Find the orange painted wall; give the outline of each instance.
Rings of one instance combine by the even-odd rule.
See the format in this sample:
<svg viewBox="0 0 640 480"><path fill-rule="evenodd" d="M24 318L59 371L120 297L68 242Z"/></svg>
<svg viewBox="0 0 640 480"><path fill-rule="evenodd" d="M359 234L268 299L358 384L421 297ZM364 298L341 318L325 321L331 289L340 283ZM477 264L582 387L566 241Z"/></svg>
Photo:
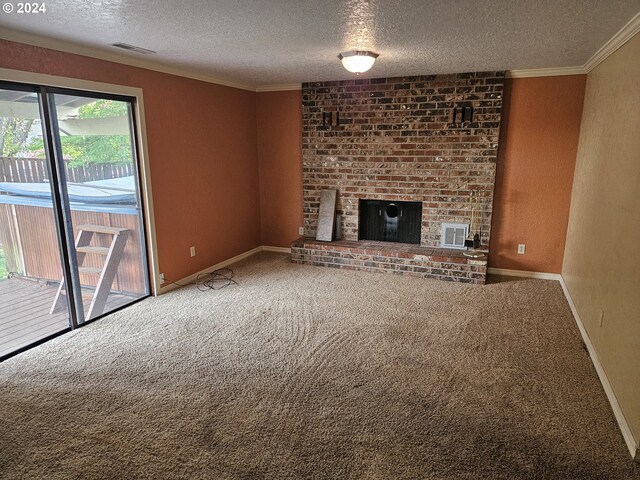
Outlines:
<svg viewBox="0 0 640 480"><path fill-rule="evenodd" d="M164 273L167 280L177 280L260 245L260 223L256 107L256 93L87 57L6 41L0 39L0 67L142 88L144 93L145 109L160 271ZM196 247L197 255L191 259L188 252L191 245Z"/></svg>
<svg viewBox="0 0 640 480"><path fill-rule="evenodd" d="M143 88L153 191L160 270L168 280L176 280L262 244L287 247L297 235L302 219L301 166L301 106L300 91L255 93L106 61L7 41L0 40L0 67ZM492 225L491 252L489 262L490 267L559 273L561 269L586 76L509 79L506 86ZM526 243L526 255L516 255L517 243ZM196 246L197 257L188 257L191 244Z"/></svg>
<svg viewBox="0 0 640 480"><path fill-rule="evenodd" d="M262 245L290 247L292 241L299 237L298 227L302 225L303 212L302 185L302 153L301 149L302 129L301 91L261 92L257 96L257 130L260 186L261 228Z"/></svg>
<svg viewBox="0 0 640 480"><path fill-rule="evenodd" d="M489 267L553 273L561 273L568 220L573 179L579 136L586 80L586 75L513 79L506 81L500 143L496 176L489 262ZM526 254L517 255L517 244L526 244Z"/></svg>

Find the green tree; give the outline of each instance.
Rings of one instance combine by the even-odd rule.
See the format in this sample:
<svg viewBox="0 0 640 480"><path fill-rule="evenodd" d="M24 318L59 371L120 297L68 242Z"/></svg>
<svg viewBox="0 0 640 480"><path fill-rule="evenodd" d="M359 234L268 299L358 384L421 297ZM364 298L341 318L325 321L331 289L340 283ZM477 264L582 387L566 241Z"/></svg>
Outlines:
<svg viewBox="0 0 640 480"><path fill-rule="evenodd" d="M99 118L114 117L127 116L128 114L127 103L111 100L97 100L91 103L83 105L79 108L78 118Z"/></svg>
<svg viewBox="0 0 640 480"><path fill-rule="evenodd" d="M0 156L7 157L11 157L19 155L24 149L25 143L28 137L28 134L35 120L31 119L24 120L16 118L2 117L0 120Z"/></svg>
<svg viewBox="0 0 640 480"><path fill-rule="evenodd" d="M99 163L130 163L132 158L131 142L129 135L80 135L66 136L63 132L60 139L63 155L69 166L75 166ZM126 117L128 113L127 103L111 100L101 99L82 106L78 109L78 119L106 118L111 117ZM44 151L43 139L36 137L32 137L29 143L24 148L32 154Z"/></svg>
<svg viewBox="0 0 640 480"><path fill-rule="evenodd" d="M131 143L128 135L87 135L83 136L61 136L61 142L64 156L71 166L93 163L126 163L131 162ZM118 117L126 117L128 113L127 103L118 101L101 99L81 106L78 111L78 119L84 119Z"/></svg>

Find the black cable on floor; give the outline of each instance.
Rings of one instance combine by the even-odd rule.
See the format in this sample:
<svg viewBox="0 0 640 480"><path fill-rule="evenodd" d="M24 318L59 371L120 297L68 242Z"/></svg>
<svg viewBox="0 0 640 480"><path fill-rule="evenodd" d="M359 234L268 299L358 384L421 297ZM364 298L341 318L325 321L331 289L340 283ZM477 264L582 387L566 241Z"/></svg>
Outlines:
<svg viewBox="0 0 640 480"><path fill-rule="evenodd" d="M218 290L233 285L238 285L238 283L233 279L234 273L232 269L228 268L222 268L213 271L200 274L196 277L195 284L197 289L201 291L214 290ZM169 282L182 287L193 284L194 282L187 284L182 284L175 282Z"/></svg>

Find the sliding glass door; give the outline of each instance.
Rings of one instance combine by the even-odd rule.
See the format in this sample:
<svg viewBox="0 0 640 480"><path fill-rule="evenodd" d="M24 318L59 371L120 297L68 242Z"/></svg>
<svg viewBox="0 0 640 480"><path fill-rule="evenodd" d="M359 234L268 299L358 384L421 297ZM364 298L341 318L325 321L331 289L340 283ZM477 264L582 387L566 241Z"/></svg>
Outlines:
<svg viewBox="0 0 640 480"><path fill-rule="evenodd" d="M70 256L81 287L82 313L78 315L78 323L103 315L149 293L141 199L138 179L132 103L124 99L65 92L52 94L49 98L56 155L64 158L64 170L59 177L70 211L68 222L73 232L73 242L69 242Z"/></svg>
<svg viewBox="0 0 640 480"><path fill-rule="evenodd" d="M41 339L69 328L70 317L67 307L50 314L55 291L53 282L62 278L61 261L52 194L52 184L46 181L50 176L50 164L42 144L44 135L40 118L39 96L35 88L0 88L0 358ZM41 275L43 271L56 272L50 275ZM28 186L36 186L26 195Z"/></svg>
<svg viewBox="0 0 640 480"><path fill-rule="evenodd" d="M0 115L7 113L2 127L7 131L3 138L12 139L11 149L5 146L0 152L0 165L10 165L8 169L0 166L0 278L0 341L0 357L8 355L61 331L78 326L149 295L145 232L138 169L133 98L41 87L10 86L0 92L24 92L24 97L8 93L0 97ZM27 309L8 299L14 290L29 298L38 297L38 308ZM8 335L10 325L24 334L19 338ZM28 328L41 323L48 328ZM3 284L7 293L3 296Z"/></svg>

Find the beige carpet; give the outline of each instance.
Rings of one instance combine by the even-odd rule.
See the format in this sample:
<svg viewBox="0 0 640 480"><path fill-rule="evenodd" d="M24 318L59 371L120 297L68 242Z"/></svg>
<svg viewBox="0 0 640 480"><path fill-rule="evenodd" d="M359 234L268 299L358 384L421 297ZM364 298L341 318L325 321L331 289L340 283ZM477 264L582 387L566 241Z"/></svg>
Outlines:
<svg viewBox="0 0 640 480"><path fill-rule="evenodd" d="M4 479L113 479L117 478L188 479L614 479L639 478L557 282L495 277L495 283L479 287L387 275L291 265L283 255L269 254L250 258L234 267L239 286L203 293L189 287L145 301L0 364L0 477Z"/></svg>

